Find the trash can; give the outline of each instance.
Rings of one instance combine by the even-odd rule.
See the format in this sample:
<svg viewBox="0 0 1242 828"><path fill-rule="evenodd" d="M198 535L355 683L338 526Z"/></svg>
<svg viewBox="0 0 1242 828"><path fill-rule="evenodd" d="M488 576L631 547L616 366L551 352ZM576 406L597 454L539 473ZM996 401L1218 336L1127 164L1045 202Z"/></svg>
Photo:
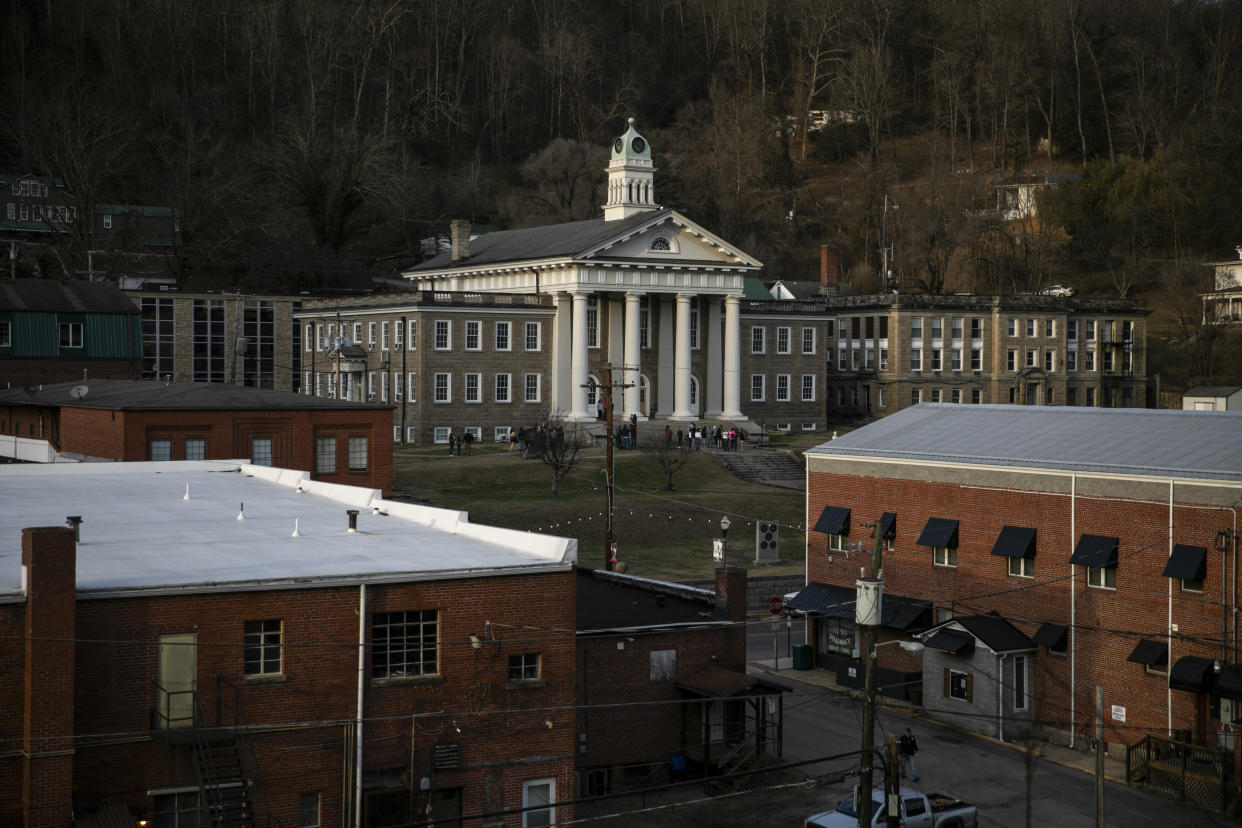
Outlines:
<svg viewBox="0 0 1242 828"><path fill-rule="evenodd" d="M812 648L810 644L799 644L792 648L793 670L810 670L812 667Z"/></svg>

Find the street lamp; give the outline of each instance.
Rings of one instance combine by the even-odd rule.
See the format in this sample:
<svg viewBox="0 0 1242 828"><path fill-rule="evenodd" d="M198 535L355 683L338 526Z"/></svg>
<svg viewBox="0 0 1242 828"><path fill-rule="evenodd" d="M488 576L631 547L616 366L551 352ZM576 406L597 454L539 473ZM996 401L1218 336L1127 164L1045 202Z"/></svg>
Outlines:
<svg viewBox="0 0 1242 828"><path fill-rule="evenodd" d="M723 515L720 524L722 532L722 538L727 538L727 532L731 525L731 521L727 515Z"/></svg>

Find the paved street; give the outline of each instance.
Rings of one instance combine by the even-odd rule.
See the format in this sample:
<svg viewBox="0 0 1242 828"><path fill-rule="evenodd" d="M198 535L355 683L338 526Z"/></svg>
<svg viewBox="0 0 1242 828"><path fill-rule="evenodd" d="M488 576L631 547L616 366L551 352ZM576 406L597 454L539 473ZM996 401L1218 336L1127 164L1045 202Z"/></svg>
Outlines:
<svg viewBox="0 0 1242 828"><path fill-rule="evenodd" d="M910 725L919 742L918 768L921 778L916 788L953 794L978 805L981 826L1055 825L1059 828L1089 828L1094 825L1094 778L1081 770L1030 756L1021 750L882 709L877 719L877 745ZM857 749L861 739L862 703L847 695L770 673L768 678L791 688L785 700L785 760L807 759ZM1122 784L1108 783L1106 789L1107 824L1121 826L1224 826L1238 823ZM757 663L772 665L772 635L767 623L753 624L749 634L753 672ZM809 792L810 811L827 808L848 792L852 779ZM788 668L785 632L780 630L781 670ZM843 763L809 769L807 773L822 774L841 769ZM1109 774L1124 774L1120 762L1110 762ZM1065 752L1069 759L1089 762L1087 755ZM800 640L795 628L794 644Z"/></svg>

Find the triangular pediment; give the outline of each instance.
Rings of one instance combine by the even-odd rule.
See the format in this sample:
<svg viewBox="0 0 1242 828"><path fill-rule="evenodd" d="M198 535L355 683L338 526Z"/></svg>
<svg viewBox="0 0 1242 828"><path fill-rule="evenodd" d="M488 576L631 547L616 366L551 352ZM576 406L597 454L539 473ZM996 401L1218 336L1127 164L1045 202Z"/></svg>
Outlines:
<svg viewBox="0 0 1242 828"><path fill-rule="evenodd" d="M616 235L578 253L573 258L580 260L633 262L653 266L666 265L672 267L689 264L712 264L722 266L762 267L761 262L720 237L706 230L676 211L662 210L652 214L648 221L636 224L629 222Z"/></svg>

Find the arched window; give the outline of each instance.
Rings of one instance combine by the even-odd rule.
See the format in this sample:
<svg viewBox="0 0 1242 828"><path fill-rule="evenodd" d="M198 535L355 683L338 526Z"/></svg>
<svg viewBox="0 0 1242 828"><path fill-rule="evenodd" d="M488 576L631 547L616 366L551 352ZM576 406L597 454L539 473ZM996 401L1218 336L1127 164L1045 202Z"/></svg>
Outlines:
<svg viewBox="0 0 1242 828"><path fill-rule="evenodd" d="M689 397L690 395L689 406L697 412L698 402L698 388L699 388L697 379L692 375L690 379Z"/></svg>
<svg viewBox="0 0 1242 828"><path fill-rule="evenodd" d="M588 375L587 382L587 404L592 410L596 404L599 381L594 375Z"/></svg>
<svg viewBox="0 0 1242 828"><path fill-rule="evenodd" d="M648 247L648 252L663 254L678 253L678 246L676 241L673 237L665 235L657 235L651 238Z"/></svg>

